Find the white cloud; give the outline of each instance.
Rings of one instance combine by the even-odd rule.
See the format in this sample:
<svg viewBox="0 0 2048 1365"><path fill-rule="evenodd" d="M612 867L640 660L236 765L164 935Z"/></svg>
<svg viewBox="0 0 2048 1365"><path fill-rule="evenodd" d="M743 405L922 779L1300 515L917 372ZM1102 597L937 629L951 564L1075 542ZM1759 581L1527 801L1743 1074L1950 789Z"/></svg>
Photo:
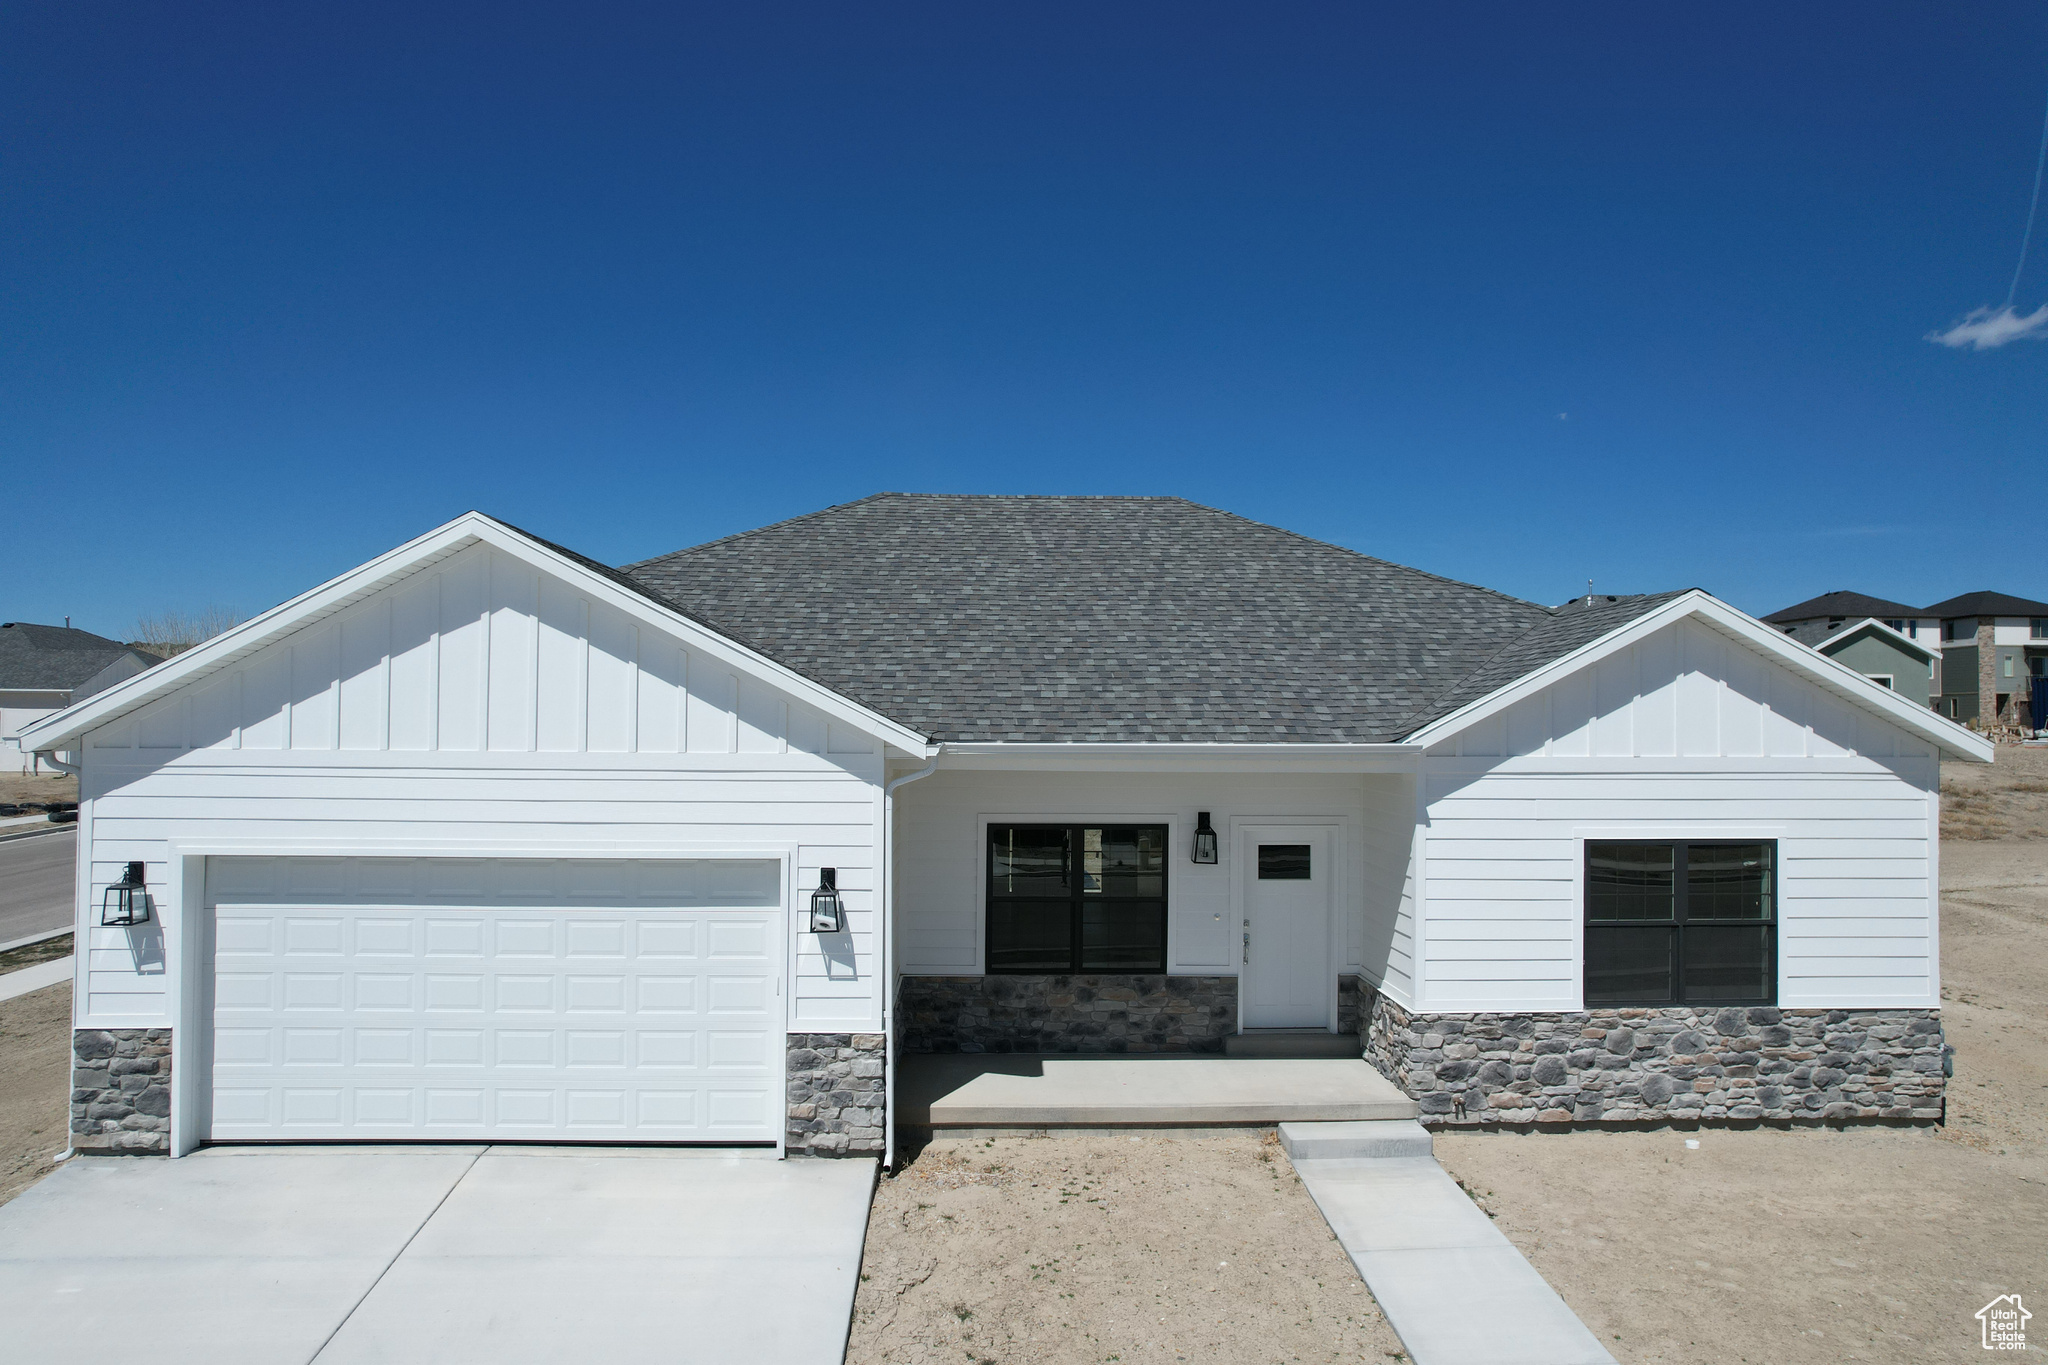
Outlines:
<svg viewBox="0 0 2048 1365"><path fill-rule="evenodd" d="M1924 339L1953 348L1967 348L1978 351L1992 349L2022 339L2048 339L2048 303L2031 314L2018 314L2009 303L1999 308L1978 308L1948 329L1927 334Z"/></svg>

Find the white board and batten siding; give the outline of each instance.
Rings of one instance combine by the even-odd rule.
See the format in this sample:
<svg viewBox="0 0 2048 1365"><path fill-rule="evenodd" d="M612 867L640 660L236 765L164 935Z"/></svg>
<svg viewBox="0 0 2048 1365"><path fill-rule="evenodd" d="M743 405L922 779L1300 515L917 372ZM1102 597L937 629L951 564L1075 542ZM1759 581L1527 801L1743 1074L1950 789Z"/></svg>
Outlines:
<svg viewBox="0 0 2048 1365"><path fill-rule="evenodd" d="M1581 852L1586 838L1757 837L1778 841L1779 1003L1790 1008L1938 1006L1937 913L1938 754L1933 744L1828 693L1806 678L1707 626L1690 619L1664 628L1432 747L1423 762L1422 885L1403 894L1422 908L1420 1008L1432 1011L1576 1009L1580 1005Z"/></svg>
<svg viewBox="0 0 2048 1365"><path fill-rule="evenodd" d="M879 1028L875 870L883 755L880 740L808 705L736 663L734 651L650 626L527 561L486 544L471 544L90 734L83 751L81 904L89 907L80 1009L81 1026L169 1025L162 932L97 927L98 897L129 860L143 860L160 887L169 847L257 841L288 845L544 846L597 857L618 849L703 857L728 849L789 851L792 889L815 887L820 866L835 866L848 903L850 933L830 942L789 932L788 1027L837 1031Z"/></svg>

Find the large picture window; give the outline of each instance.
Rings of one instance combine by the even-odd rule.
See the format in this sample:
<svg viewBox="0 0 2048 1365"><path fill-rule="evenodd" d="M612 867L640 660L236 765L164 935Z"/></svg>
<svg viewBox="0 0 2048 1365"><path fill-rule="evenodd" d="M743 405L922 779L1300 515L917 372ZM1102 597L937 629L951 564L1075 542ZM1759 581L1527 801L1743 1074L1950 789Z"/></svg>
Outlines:
<svg viewBox="0 0 2048 1365"><path fill-rule="evenodd" d="M1776 850L1775 842L1588 842L1585 847L1584 999L1587 1006L1769 1004L1775 1002Z"/></svg>
<svg viewBox="0 0 2048 1365"><path fill-rule="evenodd" d="M1103 826L1003 825L989 828L987 919L987 971L1010 974L1062 974L1078 972L1164 972L1166 963L1166 827L1162 825Z"/></svg>

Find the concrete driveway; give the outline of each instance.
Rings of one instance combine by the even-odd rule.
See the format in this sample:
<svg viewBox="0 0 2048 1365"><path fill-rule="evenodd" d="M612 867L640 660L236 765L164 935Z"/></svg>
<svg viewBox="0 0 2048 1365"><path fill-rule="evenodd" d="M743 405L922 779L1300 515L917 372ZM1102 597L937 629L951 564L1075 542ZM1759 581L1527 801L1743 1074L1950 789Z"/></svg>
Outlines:
<svg viewBox="0 0 2048 1365"><path fill-rule="evenodd" d="M0 1315L9 1360L55 1361L92 1353L111 1339L161 1365L278 1365L288 1362L466 1365L609 1361L830 1365L842 1359L876 1167L871 1161L775 1160L769 1155L686 1148L314 1147L213 1148L185 1158L77 1158L0 1210Z"/></svg>

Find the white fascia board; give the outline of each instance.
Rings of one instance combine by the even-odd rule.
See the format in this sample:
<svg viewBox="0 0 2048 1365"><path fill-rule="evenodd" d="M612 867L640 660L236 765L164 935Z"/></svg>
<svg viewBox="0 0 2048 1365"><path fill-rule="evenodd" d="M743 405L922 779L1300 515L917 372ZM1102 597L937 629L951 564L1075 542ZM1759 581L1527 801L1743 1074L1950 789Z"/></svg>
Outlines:
<svg viewBox="0 0 2048 1365"><path fill-rule="evenodd" d="M1413 772L1426 746L1412 743L1374 744L1311 743L1051 743L947 742L937 748L941 770L1018 771L1180 772L1184 771L1355 772Z"/></svg>
<svg viewBox="0 0 2048 1365"><path fill-rule="evenodd" d="M1834 650L1867 630L1921 657L1923 661L1931 661L1937 657L1936 653L1876 618L1865 618L1816 645L1810 646L1823 655L1832 658Z"/></svg>
<svg viewBox="0 0 2048 1365"><path fill-rule="evenodd" d="M1408 742L1428 747L1498 713L1568 676L1630 646L1658 630L1687 618L1698 618L1731 637L1808 676L1849 701L1936 745L1944 756L1986 763L1993 761L1994 749L1989 740L1865 678L1851 669L1701 591L1692 590L1409 735Z"/></svg>
<svg viewBox="0 0 2048 1365"><path fill-rule="evenodd" d="M664 608L480 513L470 512L92 697L23 728L20 737L24 750L53 751L165 694L229 666L265 646L473 544L484 543L564 579L626 613L678 636L726 663L772 682L832 717L886 742L925 755L934 748L924 737L677 612Z"/></svg>

